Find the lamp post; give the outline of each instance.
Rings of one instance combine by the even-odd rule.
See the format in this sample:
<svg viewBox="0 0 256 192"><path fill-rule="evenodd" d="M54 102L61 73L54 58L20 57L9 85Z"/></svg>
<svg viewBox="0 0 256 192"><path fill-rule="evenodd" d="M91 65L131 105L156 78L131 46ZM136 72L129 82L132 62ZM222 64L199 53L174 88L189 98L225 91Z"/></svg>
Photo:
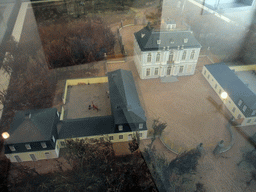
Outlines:
<svg viewBox="0 0 256 192"><path fill-rule="evenodd" d="M4 132L1 134L0 141L0 157L3 149L4 141L4 140L8 139L10 136L8 132Z"/></svg>
<svg viewBox="0 0 256 192"><path fill-rule="evenodd" d="M224 103L228 96L227 91L226 93L225 91L221 93L221 97L223 101L224 102L220 104L219 109L221 109L223 104L224 104Z"/></svg>

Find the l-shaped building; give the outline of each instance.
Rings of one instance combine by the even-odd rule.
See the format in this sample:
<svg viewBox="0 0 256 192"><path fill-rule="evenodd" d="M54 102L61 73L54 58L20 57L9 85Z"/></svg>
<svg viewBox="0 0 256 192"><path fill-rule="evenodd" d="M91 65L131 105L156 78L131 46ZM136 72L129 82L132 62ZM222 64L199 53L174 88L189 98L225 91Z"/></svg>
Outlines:
<svg viewBox="0 0 256 192"><path fill-rule="evenodd" d="M5 149L5 154L12 162L33 161L45 159L58 158L60 149L61 148L65 147L65 140L77 138L81 139L86 138L92 138L99 139L104 137L113 142L122 142L131 140L134 133L138 132L141 139L147 138L147 132L146 119L144 111L141 107L134 80L131 71L121 70L109 72L106 78L108 83L112 115L63 120L63 114L60 113L54 108L35 110L21 111L17 112L14 119L9 132L10 136L4 143ZM87 84L100 83L94 79ZM77 85L82 84L77 81ZM83 79L85 80L89 82L89 79Z"/></svg>
<svg viewBox="0 0 256 192"><path fill-rule="evenodd" d="M203 68L202 73L205 78L214 90L223 101L224 104L230 112L234 118L241 126L256 125L256 93L251 90L236 74L235 72L241 70L237 67L230 67L223 63L214 63L216 64L205 65ZM240 68L249 68L253 73L249 74L256 78L256 64L251 66L241 66ZM221 93L226 92L228 96L226 99L221 98Z"/></svg>

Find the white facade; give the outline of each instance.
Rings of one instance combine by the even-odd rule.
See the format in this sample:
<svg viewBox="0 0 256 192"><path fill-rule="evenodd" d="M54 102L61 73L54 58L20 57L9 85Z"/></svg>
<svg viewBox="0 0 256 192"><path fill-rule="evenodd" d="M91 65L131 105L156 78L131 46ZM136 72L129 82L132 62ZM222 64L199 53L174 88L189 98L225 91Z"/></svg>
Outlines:
<svg viewBox="0 0 256 192"><path fill-rule="evenodd" d="M168 49L168 47L164 49L156 51L141 51L141 50L135 37L134 42L134 61L140 77L142 79L146 79L162 77L169 76L180 76L193 75L195 71L196 66L200 51L200 48L184 48L182 47L178 49Z"/></svg>
<svg viewBox="0 0 256 192"><path fill-rule="evenodd" d="M253 110L250 114L250 116L246 117L244 114L244 112L250 108L245 105L244 105L242 109L238 106L241 106L242 102L240 104L240 101L236 102L232 100L228 94L228 97L225 99L224 100L221 96L222 93L227 91L219 84L219 83L214 77L208 70L204 65L202 72L203 75L208 82L219 97L222 101L223 103L232 115L238 124L239 122L240 126L243 126L256 125L256 110Z"/></svg>

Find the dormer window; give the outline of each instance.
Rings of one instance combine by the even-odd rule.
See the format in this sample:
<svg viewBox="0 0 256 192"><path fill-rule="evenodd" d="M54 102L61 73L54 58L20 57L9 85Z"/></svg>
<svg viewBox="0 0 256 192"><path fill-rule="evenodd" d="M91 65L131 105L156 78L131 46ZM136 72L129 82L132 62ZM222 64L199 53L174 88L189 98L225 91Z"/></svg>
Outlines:
<svg viewBox="0 0 256 192"><path fill-rule="evenodd" d="M184 43L188 43L188 38L185 38L184 41Z"/></svg>
<svg viewBox="0 0 256 192"><path fill-rule="evenodd" d="M239 100L238 105L239 106L241 106L242 102L242 100Z"/></svg>
<svg viewBox="0 0 256 192"><path fill-rule="evenodd" d="M123 131L123 125L119 125L118 128L119 131Z"/></svg>
<svg viewBox="0 0 256 192"><path fill-rule="evenodd" d="M30 144L25 144L26 149L28 150L32 149L31 148Z"/></svg>
<svg viewBox="0 0 256 192"><path fill-rule="evenodd" d="M47 146L45 142L41 142L42 149L43 148L47 148Z"/></svg>
<svg viewBox="0 0 256 192"><path fill-rule="evenodd" d="M55 144L55 138L56 137L52 136L52 139Z"/></svg>
<svg viewBox="0 0 256 192"><path fill-rule="evenodd" d="M243 111L245 112L247 108L247 106L245 104L243 107Z"/></svg>
<svg viewBox="0 0 256 192"><path fill-rule="evenodd" d="M170 44L174 44L174 40L172 39L170 39Z"/></svg>
<svg viewBox="0 0 256 192"><path fill-rule="evenodd" d="M9 149L12 151L16 151L15 147L12 145L8 147L10 148Z"/></svg>
<svg viewBox="0 0 256 192"><path fill-rule="evenodd" d="M253 110L252 115L255 115L256 114L256 110Z"/></svg>
<svg viewBox="0 0 256 192"><path fill-rule="evenodd" d="M140 123L139 125L139 129L143 129L143 123Z"/></svg>
<svg viewBox="0 0 256 192"><path fill-rule="evenodd" d="M142 33L141 35L141 39L142 38L146 35Z"/></svg>
<svg viewBox="0 0 256 192"><path fill-rule="evenodd" d="M161 44L161 40L157 40L157 44L160 45Z"/></svg>

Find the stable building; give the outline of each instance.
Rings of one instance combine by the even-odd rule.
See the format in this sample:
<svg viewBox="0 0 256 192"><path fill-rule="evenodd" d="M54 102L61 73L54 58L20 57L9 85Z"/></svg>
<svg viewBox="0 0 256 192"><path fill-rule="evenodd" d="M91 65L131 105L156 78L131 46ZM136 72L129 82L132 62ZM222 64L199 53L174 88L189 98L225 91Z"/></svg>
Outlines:
<svg viewBox="0 0 256 192"><path fill-rule="evenodd" d="M241 126L256 125L256 94L236 75L235 70L236 72L236 67L230 68L224 63L217 63L215 64L205 65L203 68L202 73L205 78L214 90L218 95L235 119ZM224 92L226 92L228 96L225 100L220 96ZM255 68L256 70L256 65Z"/></svg>
<svg viewBox="0 0 256 192"><path fill-rule="evenodd" d="M147 139L147 130L145 113L140 104L140 102L133 77L131 71L121 70L116 70L118 71L109 72L107 77L109 86L109 93L112 115L104 116L90 117L75 119L62 119L63 114L60 114L55 108L36 110L21 111L17 112L14 119L9 132L10 137L6 139L4 144L5 148L5 154L12 162L33 161L44 159L58 158L60 149L65 147L65 140L70 139L81 139L90 138L99 139L104 138L113 142L123 142L132 140L134 134L138 132L141 139Z"/></svg>

